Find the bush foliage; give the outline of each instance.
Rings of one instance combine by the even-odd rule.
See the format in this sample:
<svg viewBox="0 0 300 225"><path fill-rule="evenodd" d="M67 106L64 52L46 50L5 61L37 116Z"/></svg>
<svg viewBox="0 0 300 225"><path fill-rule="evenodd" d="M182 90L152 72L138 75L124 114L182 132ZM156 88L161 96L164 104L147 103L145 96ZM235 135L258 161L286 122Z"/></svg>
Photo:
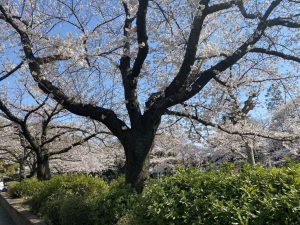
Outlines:
<svg viewBox="0 0 300 225"><path fill-rule="evenodd" d="M27 198L31 197L36 193L40 192L43 188L43 183L38 181L36 178L30 178L32 179L27 179L22 181L21 183L17 182L10 182L8 186L8 191L10 195L14 198L21 198L19 197Z"/></svg>
<svg viewBox="0 0 300 225"><path fill-rule="evenodd" d="M32 209L41 214L54 225L116 225L191 225L210 224L271 225L295 225L300 223L300 164L291 164L285 167L265 169L259 166L253 167L246 165L238 169L229 163L216 170L205 171L193 168L185 170L180 167L176 174L171 176L166 176L158 180L149 180L143 193L139 195L124 185L124 178L117 179L109 187L102 179L83 176L58 176L49 181L42 182L32 179L24 181L18 184L14 184L10 191L12 195L18 197L23 196L30 197Z"/></svg>
<svg viewBox="0 0 300 225"><path fill-rule="evenodd" d="M114 181L110 186L109 191L105 197L101 199L97 206L98 206L96 211L99 216L96 222L97 225L114 225L125 215L130 213L135 207L138 202L138 195L134 190L130 188L125 186L125 181L124 177L120 177L120 178Z"/></svg>
<svg viewBox="0 0 300 225"><path fill-rule="evenodd" d="M105 195L108 190L108 184L99 178L94 178L83 175L68 175L66 176L54 176L50 181L38 181L35 179L29 179L13 185L9 191L13 197L30 197L29 203L33 212L42 215L47 220L49 224L56 225L93 225L93 213L92 209L96 207L92 205L95 204L95 199Z"/></svg>
<svg viewBox="0 0 300 225"><path fill-rule="evenodd" d="M139 224L152 224L156 225L167 224L217 224L223 225L230 224L252 225L299 224L300 220L300 165L294 165L284 168L279 168L265 169L259 166L253 167L246 165L237 172L233 166L229 165L222 168L216 171L202 171L198 169L179 170L175 175L165 178L157 182L153 182L147 185L142 197L142 200L136 213Z"/></svg>

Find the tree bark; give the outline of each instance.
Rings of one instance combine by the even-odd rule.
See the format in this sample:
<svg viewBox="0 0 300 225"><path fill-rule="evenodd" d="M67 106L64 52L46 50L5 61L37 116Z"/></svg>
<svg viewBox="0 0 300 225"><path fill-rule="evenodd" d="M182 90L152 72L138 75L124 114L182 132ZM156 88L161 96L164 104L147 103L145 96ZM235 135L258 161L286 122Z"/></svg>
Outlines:
<svg viewBox="0 0 300 225"><path fill-rule="evenodd" d="M255 157L253 149L249 144L250 143L246 143L246 147L245 145L246 149L247 157L248 164L249 163L253 166L257 165L256 164Z"/></svg>
<svg viewBox="0 0 300 225"><path fill-rule="evenodd" d="M25 180L25 169L24 162L25 161L21 160L19 162L19 179L21 182L24 178Z"/></svg>
<svg viewBox="0 0 300 225"><path fill-rule="evenodd" d="M48 156L41 155L43 156L37 156L37 176L38 180L47 180L51 179L51 173L49 165L49 160Z"/></svg>
<svg viewBox="0 0 300 225"><path fill-rule="evenodd" d="M139 131L141 132L134 132L129 139L126 144L123 144L125 151L126 160L125 169L125 178L126 184L128 184L135 189L139 193L143 191L144 181L149 177L150 155L151 151L153 147L154 137L155 136L153 132L145 132Z"/></svg>
<svg viewBox="0 0 300 225"><path fill-rule="evenodd" d="M36 176L37 170L36 160L34 160L31 165L29 163L28 165L30 169L30 172L28 176L26 177L29 178Z"/></svg>

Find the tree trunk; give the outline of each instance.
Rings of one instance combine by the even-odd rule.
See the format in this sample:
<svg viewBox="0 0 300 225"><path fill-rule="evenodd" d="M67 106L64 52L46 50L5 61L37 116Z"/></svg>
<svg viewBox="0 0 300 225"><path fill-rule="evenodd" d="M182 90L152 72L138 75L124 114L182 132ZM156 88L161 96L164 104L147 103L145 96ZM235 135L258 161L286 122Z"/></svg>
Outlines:
<svg viewBox="0 0 300 225"><path fill-rule="evenodd" d="M150 157L150 153L152 149L154 140L154 136L155 136L153 132L143 133L141 132L137 133L135 132L129 139L125 145L124 144L126 158L125 171L125 177L126 183L133 187L138 192L142 192L144 186L144 182L149 176Z"/></svg>
<svg viewBox="0 0 300 225"><path fill-rule="evenodd" d="M22 159L19 163L19 178L21 182L23 179L25 179L25 171L24 162Z"/></svg>
<svg viewBox="0 0 300 225"><path fill-rule="evenodd" d="M253 149L249 144L250 143L246 143L246 145L247 159L248 163L249 163L253 166L257 165L256 164L255 157Z"/></svg>
<svg viewBox="0 0 300 225"><path fill-rule="evenodd" d="M49 164L49 160L48 156L38 156L37 159L37 178L40 180L47 180L51 179L51 174Z"/></svg>
<svg viewBox="0 0 300 225"><path fill-rule="evenodd" d="M35 160L32 164L33 165L28 164L30 169L30 172L28 176L26 177L29 178L34 177L36 175L37 171L37 165L35 164L37 164Z"/></svg>

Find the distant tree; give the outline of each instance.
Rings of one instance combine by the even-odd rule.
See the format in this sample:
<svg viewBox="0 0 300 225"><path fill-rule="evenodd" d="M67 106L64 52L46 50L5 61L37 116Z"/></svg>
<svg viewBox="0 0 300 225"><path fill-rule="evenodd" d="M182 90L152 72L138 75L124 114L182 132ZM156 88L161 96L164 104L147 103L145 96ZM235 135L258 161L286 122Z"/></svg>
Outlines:
<svg viewBox="0 0 300 225"><path fill-rule="evenodd" d="M29 168L32 163L34 157L34 153L29 147L28 149L27 143L24 137L18 128L12 124L10 124L10 126L0 130L1 141L0 142L0 159L4 160L7 163L15 163L19 165L19 176L20 180L24 179L26 175L25 172L25 167L28 166Z"/></svg>
<svg viewBox="0 0 300 225"><path fill-rule="evenodd" d="M22 100L17 101L21 104L13 104L6 99L6 103L0 99L0 111L2 111L6 119L12 122L19 137L20 143L19 145L11 145L5 149L6 154L13 156L16 150L19 152L14 158L18 158L21 168L23 177L24 161L34 152L35 158L31 168L32 173L36 173L38 179L45 180L50 179L51 175L49 164L49 160L56 155L63 154L88 141L100 133L96 131L92 131L92 134L88 131L72 125L71 121L68 123L60 123L64 118L67 119L68 114L66 114L61 106L57 103L52 103L48 97L36 97L30 92L35 103L29 105L25 105ZM11 132L7 142L13 141L13 135ZM19 147L23 148L22 151L15 149ZM10 105L14 107L7 108L7 105Z"/></svg>
<svg viewBox="0 0 300 225"><path fill-rule="evenodd" d="M205 152L202 151L202 147L196 145L190 138L188 132L181 128L181 125L177 124L175 125L169 126L163 122L163 126L159 129L155 139L154 146L150 156L151 158L151 167L152 171L159 173L169 172L173 172L176 165L182 165L186 167L194 166L195 167L201 167L205 158Z"/></svg>
<svg viewBox="0 0 300 225"><path fill-rule="evenodd" d="M270 126L270 130L274 132L285 132L290 133L291 136L296 136L299 134L300 120L300 97L298 96L291 100L275 108ZM269 153L271 158L277 158L281 159L285 156L288 156L300 159L300 140L298 139L292 141L287 141L273 140L268 142L268 147Z"/></svg>

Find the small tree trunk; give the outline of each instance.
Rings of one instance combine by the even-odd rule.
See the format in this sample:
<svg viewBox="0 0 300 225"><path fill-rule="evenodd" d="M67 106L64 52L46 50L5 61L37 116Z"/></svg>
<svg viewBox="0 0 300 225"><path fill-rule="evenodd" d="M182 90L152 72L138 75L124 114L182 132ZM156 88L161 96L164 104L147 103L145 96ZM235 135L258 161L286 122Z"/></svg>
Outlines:
<svg viewBox="0 0 300 225"><path fill-rule="evenodd" d="M29 163L30 172L28 176L26 177L29 178L34 177L35 176L37 172L37 168L36 161L34 161L31 166Z"/></svg>
<svg viewBox="0 0 300 225"><path fill-rule="evenodd" d="M37 160L37 178L40 180L47 180L51 179L51 174L49 164L49 158L46 156L39 156Z"/></svg>
<svg viewBox="0 0 300 225"><path fill-rule="evenodd" d="M247 159L248 163L249 163L253 166L257 165L256 164L254 152L252 147L247 143L246 144Z"/></svg>
<svg viewBox="0 0 300 225"><path fill-rule="evenodd" d="M20 181L24 179L25 179L25 171L24 162L22 159L19 163L19 177Z"/></svg>
<svg viewBox="0 0 300 225"><path fill-rule="evenodd" d="M126 159L125 170L125 176L126 184L128 184L135 188L137 192L142 192L144 185L144 181L149 177L150 155L153 145L154 137L154 133L139 133L131 136L129 142L124 146L125 150Z"/></svg>

